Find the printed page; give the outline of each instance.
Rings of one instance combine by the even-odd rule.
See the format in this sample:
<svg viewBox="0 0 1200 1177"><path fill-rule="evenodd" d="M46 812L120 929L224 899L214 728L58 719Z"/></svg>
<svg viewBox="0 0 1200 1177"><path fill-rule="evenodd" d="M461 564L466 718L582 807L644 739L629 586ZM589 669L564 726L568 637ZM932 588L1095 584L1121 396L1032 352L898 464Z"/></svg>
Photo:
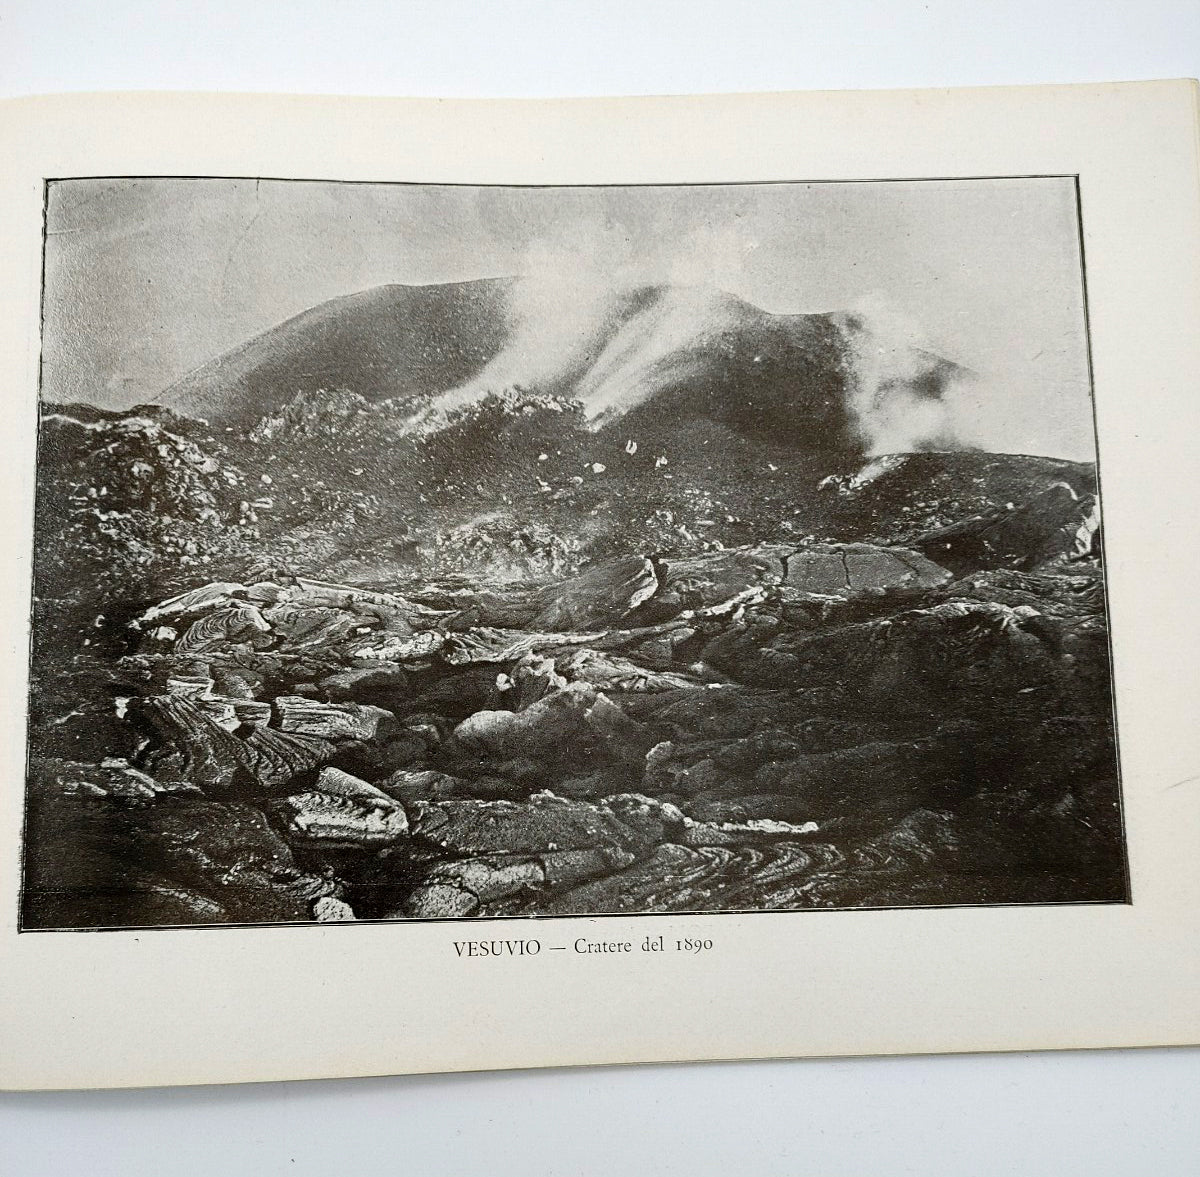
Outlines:
<svg viewBox="0 0 1200 1177"><path fill-rule="evenodd" d="M10 101L2 108L5 289L0 349L9 409L5 780L0 820L1 1078L10 1087L120 1086L664 1060L1152 1045L1197 1040L1197 644L1186 597L1199 561L1190 518L1200 302L1200 192L1195 84L518 102L114 94Z"/></svg>

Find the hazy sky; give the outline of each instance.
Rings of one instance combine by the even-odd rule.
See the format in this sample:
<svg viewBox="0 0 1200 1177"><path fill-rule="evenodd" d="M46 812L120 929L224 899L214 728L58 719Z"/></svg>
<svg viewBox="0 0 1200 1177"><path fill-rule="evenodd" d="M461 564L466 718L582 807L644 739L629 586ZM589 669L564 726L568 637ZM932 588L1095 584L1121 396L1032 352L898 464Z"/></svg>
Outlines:
<svg viewBox="0 0 1200 1177"><path fill-rule="evenodd" d="M89 400L114 408L153 399L180 376L247 338L323 300L386 282L418 284L522 273L560 285L567 274L583 289L642 280L713 284L774 312L865 311L885 332L910 339L977 371L984 379L960 410L968 439L995 449L1091 459L1093 451L1074 184L1060 179L616 188L532 189L238 180L70 180L52 185L48 206L42 395L54 400Z"/></svg>

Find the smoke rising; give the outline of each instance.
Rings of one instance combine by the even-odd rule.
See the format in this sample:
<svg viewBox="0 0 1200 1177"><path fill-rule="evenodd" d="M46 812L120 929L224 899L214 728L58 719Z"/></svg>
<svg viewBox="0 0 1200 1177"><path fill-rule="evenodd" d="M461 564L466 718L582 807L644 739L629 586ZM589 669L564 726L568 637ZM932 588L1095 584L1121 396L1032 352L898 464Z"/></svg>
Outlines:
<svg viewBox="0 0 1200 1177"><path fill-rule="evenodd" d="M968 448L962 440L950 398L956 385L974 378L974 374L935 355L922 325L878 292L856 300L847 319L847 341L853 375L848 388L848 405L868 456L917 450Z"/></svg>
<svg viewBox="0 0 1200 1177"><path fill-rule="evenodd" d="M474 380L442 398L442 408L452 408L488 393L514 388L564 393L582 401L587 418L599 426L617 418L666 387L679 387L703 377L719 340L766 331L774 317L711 284L712 273L732 263L731 254L751 248L727 231L701 234L664 269L635 256L617 228L608 226L567 241L542 240L526 252L522 272L510 288L506 310L510 337L502 350ZM974 448L963 417L971 402L958 394L977 377L934 353L920 323L879 295L863 298L836 318L842 328L846 353L845 410L868 455L910 450Z"/></svg>
<svg viewBox="0 0 1200 1177"><path fill-rule="evenodd" d="M719 320L708 323L713 302L721 299L716 276L741 266L758 245L728 227L698 228L687 234L665 260L636 252L632 235L618 221L578 221L568 229L533 241L523 252L506 310L510 338L501 353L461 391L467 394L519 386L555 390L582 379L585 396L621 401L613 382L630 383L654 353L662 358L672 347L720 326ZM638 317L637 293L655 285L700 291L672 316L650 316L631 330L626 338L613 338Z"/></svg>
<svg viewBox="0 0 1200 1177"><path fill-rule="evenodd" d="M858 426L868 447L952 443L1089 460L1094 452L1075 190L1071 178L804 184L525 188L137 178L55 181L48 198L42 379L45 399L119 406L158 399L188 372L244 347L292 316L336 298L394 284L416 288L497 275L519 276L509 307L509 345L480 382L497 389L527 380L568 391L580 367L603 351L610 316L624 322L620 291L658 284L721 289L775 315L857 310L880 333L905 311L918 321L915 337L899 336L979 372L977 380L946 379L940 413L925 395L875 403L885 381L865 380L855 396ZM613 361L612 399L628 375Z"/></svg>

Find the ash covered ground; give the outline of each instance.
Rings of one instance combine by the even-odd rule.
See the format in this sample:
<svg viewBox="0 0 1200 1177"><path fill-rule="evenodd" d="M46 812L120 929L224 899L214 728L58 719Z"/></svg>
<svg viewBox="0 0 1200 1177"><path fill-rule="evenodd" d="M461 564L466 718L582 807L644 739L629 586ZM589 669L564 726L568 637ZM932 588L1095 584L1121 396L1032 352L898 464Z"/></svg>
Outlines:
<svg viewBox="0 0 1200 1177"><path fill-rule="evenodd" d="M612 338L552 386L446 391L494 362L498 345L472 300L451 362L426 348L410 387L395 379L396 357L368 355L337 333L382 334L357 303L283 325L159 404L116 413L81 404L42 406L23 924L32 928L1125 900L1126 893L1094 466L1051 458L941 449L875 454L862 435L861 325L843 317L756 317L737 307L691 343L642 353L621 333L662 339L663 294L641 292L607 329ZM876 400L936 401L954 365L921 353L866 391Z"/></svg>

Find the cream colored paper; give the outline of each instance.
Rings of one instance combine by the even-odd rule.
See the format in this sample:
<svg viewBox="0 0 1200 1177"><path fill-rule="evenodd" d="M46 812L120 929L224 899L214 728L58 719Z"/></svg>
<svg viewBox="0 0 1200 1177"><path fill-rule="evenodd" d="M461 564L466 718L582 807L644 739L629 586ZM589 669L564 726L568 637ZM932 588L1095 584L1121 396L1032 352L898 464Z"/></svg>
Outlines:
<svg viewBox="0 0 1200 1177"><path fill-rule="evenodd" d="M8 458L0 467L4 500L3 789L0 793L0 1083L7 1087L81 1087L218 1082L635 1061L1177 1044L1200 1041L1200 652L1192 600L1200 569L1194 512L1200 349L1200 191L1195 83L947 91L517 102L172 95L91 95L11 101L0 108L0 372L7 410ZM1132 889L1131 905L984 908L234 928L31 934L17 931L44 178L94 175L221 175L499 183L689 182L1034 175L1080 176L1122 772ZM707 954L591 956L547 950L586 937L640 942L647 934L711 938ZM458 957L453 941L480 937L541 940L541 954L484 960Z"/></svg>

